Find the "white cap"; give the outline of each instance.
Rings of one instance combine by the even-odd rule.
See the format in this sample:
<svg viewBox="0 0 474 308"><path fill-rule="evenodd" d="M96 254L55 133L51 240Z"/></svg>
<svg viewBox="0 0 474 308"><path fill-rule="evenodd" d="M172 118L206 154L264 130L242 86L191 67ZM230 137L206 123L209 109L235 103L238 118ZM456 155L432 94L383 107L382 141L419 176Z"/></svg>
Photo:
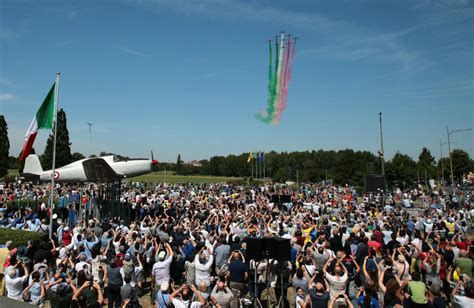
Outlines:
<svg viewBox="0 0 474 308"><path fill-rule="evenodd" d="M160 286L162 292L166 292L167 291L169 287L169 283L167 282L165 282L161 284L161 288Z"/></svg>
<svg viewBox="0 0 474 308"><path fill-rule="evenodd" d="M165 259L166 253L165 251L161 251L158 255L158 259L161 261L163 261Z"/></svg>
<svg viewBox="0 0 474 308"><path fill-rule="evenodd" d="M55 219L57 219L57 214L53 214L52 218Z"/></svg>

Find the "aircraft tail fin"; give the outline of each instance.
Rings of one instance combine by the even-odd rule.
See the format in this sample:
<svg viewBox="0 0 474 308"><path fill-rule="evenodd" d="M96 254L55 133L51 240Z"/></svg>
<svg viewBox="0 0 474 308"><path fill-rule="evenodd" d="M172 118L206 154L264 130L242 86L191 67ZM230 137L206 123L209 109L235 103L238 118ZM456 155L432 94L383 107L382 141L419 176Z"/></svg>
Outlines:
<svg viewBox="0 0 474 308"><path fill-rule="evenodd" d="M26 158L25 163L25 165L23 171L24 174L38 175L43 172L43 170L39 159L37 155L33 154L31 154Z"/></svg>

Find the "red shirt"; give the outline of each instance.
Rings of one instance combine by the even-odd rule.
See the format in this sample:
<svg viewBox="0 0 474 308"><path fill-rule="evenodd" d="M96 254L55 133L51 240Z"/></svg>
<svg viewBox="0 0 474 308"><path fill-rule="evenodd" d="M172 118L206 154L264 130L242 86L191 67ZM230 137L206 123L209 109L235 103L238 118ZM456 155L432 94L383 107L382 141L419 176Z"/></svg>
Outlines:
<svg viewBox="0 0 474 308"><path fill-rule="evenodd" d="M368 244L369 248L374 248L377 253L379 253L381 248L381 244L379 242L375 241L369 241Z"/></svg>
<svg viewBox="0 0 474 308"><path fill-rule="evenodd" d="M376 241L382 245L382 247L384 243L383 241L384 235L381 231L375 230L373 233L373 234L376 238Z"/></svg>
<svg viewBox="0 0 474 308"><path fill-rule="evenodd" d="M69 245L71 242L71 234L68 232L64 231L62 236L62 240L65 246Z"/></svg>

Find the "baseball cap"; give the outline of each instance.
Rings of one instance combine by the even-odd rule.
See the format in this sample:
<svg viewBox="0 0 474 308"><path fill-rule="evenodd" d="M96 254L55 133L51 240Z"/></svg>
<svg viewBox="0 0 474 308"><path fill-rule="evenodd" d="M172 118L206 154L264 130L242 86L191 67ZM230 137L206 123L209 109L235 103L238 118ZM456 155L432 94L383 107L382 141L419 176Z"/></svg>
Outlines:
<svg viewBox="0 0 474 308"><path fill-rule="evenodd" d="M166 292L167 291L169 287L169 283L167 282L165 282L161 284L161 288L160 286L162 292Z"/></svg>
<svg viewBox="0 0 474 308"><path fill-rule="evenodd" d="M166 253L165 251L161 251L158 255L158 259L161 261L163 261L165 259Z"/></svg>

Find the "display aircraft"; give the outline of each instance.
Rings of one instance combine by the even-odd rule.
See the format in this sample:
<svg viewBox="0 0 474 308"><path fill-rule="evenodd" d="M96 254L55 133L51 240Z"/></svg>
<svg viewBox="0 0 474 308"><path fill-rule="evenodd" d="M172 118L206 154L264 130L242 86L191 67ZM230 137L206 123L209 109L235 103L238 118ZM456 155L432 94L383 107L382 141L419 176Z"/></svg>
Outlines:
<svg viewBox="0 0 474 308"><path fill-rule="evenodd" d="M31 154L26 158L23 173L21 174L24 178L39 181L50 181L53 175L56 182L112 182L123 178L141 175L151 172L153 167L159 162L153 158L153 152L152 155L151 160L141 159L120 159L116 156L112 155L82 159L62 167L55 169L54 176L52 170L44 171L37 155Z"/></svg>

